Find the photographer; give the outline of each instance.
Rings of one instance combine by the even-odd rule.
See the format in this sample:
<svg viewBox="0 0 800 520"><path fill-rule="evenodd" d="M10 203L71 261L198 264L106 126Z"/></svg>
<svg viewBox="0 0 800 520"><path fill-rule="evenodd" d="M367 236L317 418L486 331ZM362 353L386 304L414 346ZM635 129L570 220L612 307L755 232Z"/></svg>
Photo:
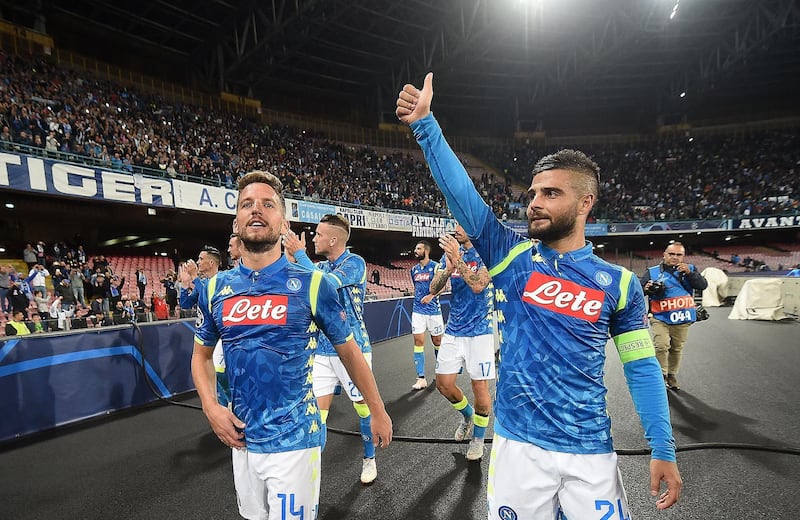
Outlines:
<svg viewBox="0 0 800 520"><path fill-rule="evenodd" d="M709 284L697 271L694 265L685 262L685 247L679 242L674 242L666 248L661 264L649 268L640 279L645 294L650 298L651 327L656 354L667 388L674 390L680 389L677 379L683 348L687 338L689 328L697 319L697 312L694 301L694 290L703 291Z"/></svg>

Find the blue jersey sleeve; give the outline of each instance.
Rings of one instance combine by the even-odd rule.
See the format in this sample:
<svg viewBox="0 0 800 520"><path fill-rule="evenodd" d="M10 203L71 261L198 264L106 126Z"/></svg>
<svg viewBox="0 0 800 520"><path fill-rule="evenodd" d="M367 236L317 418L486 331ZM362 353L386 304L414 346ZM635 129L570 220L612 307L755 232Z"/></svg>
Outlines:
<svg viewBox="0 0 800 520"><path fill-rule="evenodd" d="M627 280L627 286L623 292L621 307L615 315L611 327L611 333L622 361L625 378L636 410L639 415L653 458L672 462L676 462L675 445L670 422L669 407L660 367L655 357L655 352L647 325L646 316L647 311L641 286L630 271L623 271L623 280Z"/></svg>
<svg viewBox="0 0 800 520"><path fill-rule="evenodd" d="M179 305L181 309L190 309L198 303L198 293L203 290L200 288L202 280L200 278L196 278L193 282L194 288L191 292L187 288L181 287L179 295Z"/></svg>
<svg viewBox="0 0 800 520"><path fill-rule="evenodd" d="M646 438L652 451L652 458L672 462L676 462L676 447L670 423L668 402L660 367L654 356L624 363L624 372L634 405L640 417Z"/></svg>
<svg viewBox="0 0 800 520"><path fill-rule="evenodd" d="M465 230L470 237L475 236L482 226L487 214L491 213L491 209L483 200L475 188L464 167L450 147L443 135L436 119L432 113L424 118L411 124L414 135L422 149L431 172L447 201L448 207L456 220Z"/></svg>
<svg viewBox="0 0 800 520"><path fill-rule="evenodd" d="M202 284L195 285L195 292L198 298L197 303L197 316L195 324L195 341L203 346L215 347L220 337L220 334L213 317L211 302L213 296L213 289L215 286L216 276ZM208 290L210 286L212 290Z"/></svg>
<svg viewBox="0 0 800 520"><path fill-rule="evenodd" d="M336 289L326 276L320 276L320 282L317 287L316 294L311 294L312 308L312 313L315 321L321 330L334 346L343 344L353 336L348 323L346 313L339 301Z"/></svg>
<svg viewBox="0 0 800 520"><path fill-rule="evenodd" d="M327 276L337 289L349 286L354 286L362 284L366 281L366 263L362 258L355 255L351 255L333 270Z"/></svg>
<svg viewBox="0 0 800 520"><path fill-rule="evenodd" d="M298 250L293 256L298 264L308 267L313 269L317 267L313 261L309 258L305 250Z"/></svg>
<svg viewBox="0 0 800 520"><path fill-rule="evenodd" d="M433 113L410 125L422 150L435 181L444 195L450 210L457 222L462 226L469 237L483 239L474 244L484 262L490 270L504 260L505 253L527 238L503 226L493 215L490 208L482 199L465 169L447 142Z"/></svg>

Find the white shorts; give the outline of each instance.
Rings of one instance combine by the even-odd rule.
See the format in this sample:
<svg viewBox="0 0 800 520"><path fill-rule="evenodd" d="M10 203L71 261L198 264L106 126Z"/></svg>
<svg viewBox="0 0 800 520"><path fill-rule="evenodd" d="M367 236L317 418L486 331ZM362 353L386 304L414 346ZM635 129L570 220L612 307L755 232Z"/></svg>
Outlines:
<svg viewBox="0 0 800 520"><path fill-rule="evenodd" d="M336 386L341 386L350 399L354 402L362 401L364 398L350 377L346 369L338 356L318 356L315 356L313 370L313 393L318 397L334 394ZM363 354L370 368L372 368L372 352Z"/></svg>
<svg viewBox="0 0 800 520"><path fill-rule="evenodd" d="M493 440L488 478L487 495L490 520L528 519L555 520L559 506L568 520L631 518L615 452L604 454L573 454L548 451L529 443L523 443L502 437L495 432Z"/></svg>
<svg viewBox="0 0 800 520"><path fill-rule="evenodd" d="M317 518L320 489L320 465L321 447L267 454L251 453L244 449L232 449L232 456L234 480L240 516L250 520L284 520L290 518L300 520L313 520Z"/></svg>
<svg viewBox="0 0 800 520"><path fill-rule="evenodd" d="M219 340L215 346L212 356L214 365L217 372L225 372L225 366L224 354L221 340Z"/></svg>
<svg viewBox="0 0 800 520"><path fill-rule="evenodd" d="M458 337L444 333L437 358L435 374L458 374L463 365L472 380L491 380L495 378L494 334L489 334L472 337Z"/></svg>
<svg viewBox="0 0 800 520"><path fill-rule="evenodd" d="M412 330L412 334L421 334L428 330L432 336L441 336L444 332L445 329L443 319L441 314L431 315L427 315L416 313L412 313L412 321L411 326Z"/></svg>

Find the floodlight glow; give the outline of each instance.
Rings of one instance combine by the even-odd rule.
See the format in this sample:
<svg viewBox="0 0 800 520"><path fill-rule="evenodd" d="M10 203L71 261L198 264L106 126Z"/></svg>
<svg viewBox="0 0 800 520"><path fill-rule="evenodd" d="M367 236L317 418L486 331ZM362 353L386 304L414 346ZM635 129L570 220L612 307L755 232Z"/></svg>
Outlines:
<svg viewBox="0 0 800 520"><path fill-rule="evenodd" d="M5 207L8 209L14 209L16 204L8 202L10 203L5 203Z"/></svg>
<svg viewBox="0 0 800 520"><path fill-rule="evenodd" d="M680 93L679 97L684 98L686 96L686 92L684 91Z"/></svg>

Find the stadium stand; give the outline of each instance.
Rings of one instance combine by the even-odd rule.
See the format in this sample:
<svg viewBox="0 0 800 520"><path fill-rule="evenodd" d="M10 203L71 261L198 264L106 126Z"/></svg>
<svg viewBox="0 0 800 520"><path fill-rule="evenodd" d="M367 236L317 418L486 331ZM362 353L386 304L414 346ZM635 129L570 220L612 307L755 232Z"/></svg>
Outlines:
<svg viewBox="0 0 800 520"><path fill-rule="evenodd" d="M159 98L106 81L82 77L76 72L54 66L44 57L22 58L0 53L6 87L0 99L2 118L0 148L91 164L115 170L185 179L232 188L240 174L253 169L266 169L279 175L292 195L355 205L438 214L447 214L441 194L430 184L425 164L418 152L380 150L334 142L314 133L282 125L266 125L256 120L195 106L168 103ZM658 140L583 148L602 168L601 194L594 213L596 219L622 221L712 218L799 212L800 206L796 194L800 188L797 166L800 161L800 141L795 128L730 135L708 135L689 140L682 136L665 136ZM475 149L481 160L460 154L478 189L500 217L521 218L532 165L542 156L557 148L536 146L516 147Z"/></svg>

